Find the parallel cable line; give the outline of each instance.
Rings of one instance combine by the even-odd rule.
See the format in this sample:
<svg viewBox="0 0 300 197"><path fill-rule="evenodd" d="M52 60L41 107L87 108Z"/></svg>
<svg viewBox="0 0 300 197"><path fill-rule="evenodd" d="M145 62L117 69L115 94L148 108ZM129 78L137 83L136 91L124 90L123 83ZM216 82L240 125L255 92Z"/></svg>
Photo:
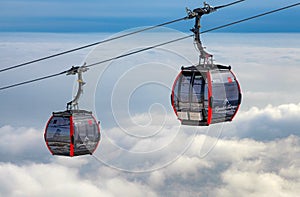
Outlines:
<svg viewBox="0 0 300 197"><path fill-rule="evenodd" d="M56 77L60 75L66 74L67 72L68 71L64 71L59 73L49 75L42 77L41 77L34 79L25 81L18 83L13 84L11 85L5 86L0 88L0 91L3 90L19 86L35 82L51 78Z"/></svg>
<svg viewBox="0 0 300 197"><path fill-rule="evenodd" d="M135 31L121 35L103 40L98 42L93 43L79 47L65 51L51 55L47 56L37 59L26 62L12 66L6 68L0 69L0 72L2 72L18 68L23 67L27 65L45 60L52 58L70 53L87 48L97 45L101 44L118 39L132 35L146 31L160 27L187 19L187 17L182 17L184 18L181 18L170 21L160 24L153 26L152 26Z"/></svg>
<svg viewBox="0 0 300 197"><path fill-rule="evenodd" d="M190 35L182 37L172 40L159 44L148 47L135 51L131 52L118 56L101 61L88 65L87 66L87 67L91 67L108 62L114 60L122 58L131 55L135 54L165 45L182 40L193 36L194 35ZM230 23L216 27L203 31L200 33L202 34L217 30L240 23L257 18L274 13L300 5L300 3L295 3L297 4L294 4L277 9L260 14L250 17L243 19ZM59 76L60 75L65 74L69 71L67 69L66 71L38 78L22 82L11 85L5 86L0 88L0 91L3 90L23 85L43 80Z"/></svg>

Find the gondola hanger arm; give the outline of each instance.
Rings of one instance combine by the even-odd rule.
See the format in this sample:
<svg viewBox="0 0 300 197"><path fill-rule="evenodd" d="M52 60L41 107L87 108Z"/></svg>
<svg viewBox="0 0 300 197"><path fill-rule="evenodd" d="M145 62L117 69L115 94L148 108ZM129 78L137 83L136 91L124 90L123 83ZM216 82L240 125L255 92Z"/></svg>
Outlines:
<svg viewBox="0 0 300 197"><path fill-rule="evenodd" d="M85 63L81 66L73 66L67 71L67 75L73 75L77 74L78 76L78 81L77 79L78 85L78 89L76 95L73 100L67 103L67 110L78 109L78 102L83 91L83 87L85 84L85 82L83 80L82 73L87 71L89 69L86 67L86 63Z"/></svg>
<svg viewBox="0 0 300 197"><path fill-rule="evenodd" d="M200 37L200 30L201 26L200 24L200 20L203 15L212 13L212 12L216 11L221 8L227 7L241 2L245 0L240 0L225 5L213 7L208 4L209 3L204 2L202 8L195 8L193 11L187 8L186 7L187 17L188 19L192 19L195 18L195 23L194 28L191 29L191 30L194 34L194 40L197 47L200 53L199 64L203 64L204 67L210 66L211 68L213 65L213 55L205 51L204 46L203 48L202 43Z"/></svg>

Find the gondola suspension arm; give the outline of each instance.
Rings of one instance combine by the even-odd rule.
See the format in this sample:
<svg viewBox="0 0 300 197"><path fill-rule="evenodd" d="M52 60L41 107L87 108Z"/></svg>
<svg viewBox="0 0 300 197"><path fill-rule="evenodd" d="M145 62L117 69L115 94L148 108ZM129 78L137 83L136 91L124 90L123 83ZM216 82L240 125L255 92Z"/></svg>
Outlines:
<svg viewBox="0 0 300 197"><path fill-rule="evenodd" d="M204 7L194 9L193 11L187 8L186 9L188 15L187 18L190 19L191 19L195 18L195 24L193 29L190 30L194 33L194 40L197 47L200 53L199 64L203 64L205 68L206 67L209 66L213 66L213 55L205 51L200 38L200 27L201 29L200 21L201 17L206 14L209 14L213 12L218 10L218 9L233 5L241 2L246 0L238 0L240 1L235 1L235 2L220 6L213 7L208 4L205 1L204 3Z"/></svg>
<svg viewBox="0 0 300 197"><path fill-rule="evenodd" d="M82 93L83 93L83 87L85 84L85 82L83 80L82 73L87 71L89 69L85 66L86 64L85 62L84 65L80 66L72 66L72 68L67 71L67 75L76 75L77 73L78 79L77 78L78 84L78 89L76 95L73 100L67 103L67 110L78 109L79 109L78 104L78 102Z"/></svg>

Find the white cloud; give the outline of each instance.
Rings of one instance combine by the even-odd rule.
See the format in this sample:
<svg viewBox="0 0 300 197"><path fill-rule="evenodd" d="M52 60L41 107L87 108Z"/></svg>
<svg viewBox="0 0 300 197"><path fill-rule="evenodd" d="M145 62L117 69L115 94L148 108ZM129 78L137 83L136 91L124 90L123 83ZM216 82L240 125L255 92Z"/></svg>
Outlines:
<svg viewBox="0 0 300 197"><path fill-rule="evenodd" d="M43 132L37 130L33 128L14 128L10 126L5 126L1 128L0 127L1 134L0 149L3 150L8 150L13 154L19 154L29 149L33 149L34 147L32 146L39 144L39 145L42 143L38 143L43 136Z"/></svg>
<svg viewBox="0 0 300 197"><path fill-rule="evenodd" d="M221 142L217 144L215 148L208 157L208 160L211 156L214 161L229 163L231 164L221 173L222 183L216 190L216 196L231 196L235 195L242 196L297 196L300 187L299 177L297 173L291 176L294 172L300 169L300 161L298 158L300 154L300 138L295 136L290 136L290 137L275 141L264 143L251 140L221 140ZM231 147L227 151L225 147Z"/></svg>
<svg viewBox="0 0 300 197"><path fill-rule="evenodd" d="M225 197L234 196L267 196L294 197L298 196L300 191L299 187L300 185L299 183L291 182L273 173L258 173L237 171L233 170L230 170L225 172L222 176L224 183L225 181L225 186L221 188L218 188L216 192L216 196L221 196Z"/></svg>
<svg viewBox="0 0 300 197"><path fill-rule="evenodd" d="M163 187L165 183L165 177L163 173L159 171L155 171L151 173L148 180L149 185L153 188L156 188Z"/></svg>
<svg viewBox="0 0 300 197"><path fill-rule="evenodd" d="M1 196L13 196L11 197L20 196L72 196L113 196L106 192L100 190L89 181L87 180L81 180L78 176L78 171L74 168L68 168L60 165L52 164L33 164L21 166L16 165L12 164L3 164L3 162L0 166L0 170L1 178L0 182L2 183Z"/></svg>
<svg viewBox="0 0 300 197"><path fill-rule="evenodd" d="M290 135L295 135L300 136L299 124L300 122L300 103L296 104L291 103L289 104L284 104L277 106L268 105L264 108L253 107L246 111L240 110L232 123L226 125L224 131L221 133L225 136L237 136L243 138L252 138L258 140L273 140L273 139L286 137Z"/></svg>
<svg viewBox="0 0 300 197"><path fill-rule="evenodd" d="M147 186L144 186L137 182L128 182L127 180L115 178L114 179L108 180L106 183L106 185L107 189L113 193L113 196L127 196L138 197L142 196L151 197L155 197L156 195L154 192L150 191L149 191Z"/></svg>
<svg viewBox="0 0 300 197"><path fill-rule="evenodd" d="M32 128L21 127L19 128L8 126L0 127L1 138L0 139L0 153L1 161L13 162L30 161L45 161L49 153L46 146L44 142L43 134L44 134L43 130L39 130Z"/></svg>
<svg viewBox="0 0 300 197"><path fill-rule="evenodd" d="M192 142L197 129L193 128L187 129L188 134L182 127L174 114L159 114L154 111L150 115L153 117L150 123L146 125L135 124L137 119L148 123L150 114L145 114L135 115L134 120L129 117L118 121L123 122L122 127L115 127L111 129L102 129L102 140L98 149L95 154L101 161L116 168L127 171L140 171L138 172L150 171L168 165L185 151Z"/></svg>
<svg viewBox="0 0 300 197"><path fill-rule="evenodd" d="M287 87L285 91L281 90L275 91L277 90L267 91L246 91L248 90L243 91L243 98L242 105L244 110L250 109L254 106L260 107L264 107L271 103L273 104L271 105L280 105L286 103L290 103L294 101L297 102L299 101L300 95L299 93L295 91L290 89L290 87ZM293 92L292 94L290 93Z"/></svg>
<svg viewBox="0 0 300 197"><path fill-rule="evenodd" d="M268 195L295 196L299 192L300 166L300 137L292 135L288 137L266 142L258 141L251 139L239 139L237 136L233 138L216 138L216 136L208 136L202 132L195 136L188 126L182 130L182 136L169 145L168 151L163 151L150 156L152 163L148 163L147 155L138 158L133 156L114 154L107 149L104 155L110 160L120 162L125 166L134 164L141 169L146 169L152 166L165 166L154 171L141 173L125 172L107 166L90 156L68 158L51 156L47 150L46 154L52 159L46 163L32 163L16 164L5 162L0 163L0 196L18 196L23 195L36 196L55 195L60 196L64 195L83 196L118 196L122 195L131 196L194 196L198 195L211 196L231 196L237 194L241 196ZM217 142L204 158L200 151L206 140L210 142ZM185 153L177 152L178 145L185 143L190 140L190 145ZM31 129L15 129L6 126L6 130L24 130L24 138L31 137ZM289 111L287 106L276 107L279 112L273 116L277 119L285 110ZM172 161L169 165L163 165L167 158L173 158L171 154L179 154L177 159ZM99 152L105 151L106 143L100 145L95 156L97 157ZM133 145L129 146L133 149L141 145L136 140ZM154 136L153 144L161 144L156 139L160 136ZM32 142L32 146L41 143L37 140ZM264 109L258 109L254 112L258 113ZM15 152L10 156L12 157L19 152ZM167 133L159 137L167 137ZM297 111L291 104L293 111ZM32 150L33 154L39 150ZM129 141L125 143L133 143ZM172 132L172 129L167 131Z"/></svg>
<svg viewBox="0 0 300 197"><path fill-rule="evenodd" d="M137 197L141 196L152 197L156 196L154 192L147 186L135 181L131 182L119 176L103 179L99 173L96 180L90 180L79 175L78 168L69 167L55 163L45 164L32 164L20 166L8 163L0 163L0 195L3 196L13 197L22 196L50 196L73 196L77 197L90 196L101 196L105 197L124 196L133 196Z"/></svg>
<svg viewBox="0 0 300 197"><path fill-rule="evenodd" d="M298 158L300 154L300 138L295 136L291 136L277 141L267 142L258 142L253 140L247 139L240 140L236 139L220 139L212 151L204 158L198 157L199 151L194 153L193 157L189 151L190 157L185 155L181 157L171 165L163 169L151 173L148 180L149 184L161 192L166 193L166 189L178 192L185 191L187 196L193 196L201 194L207 196L298 196L300 185L299 179L300 161ZM200 147L201 145L200 140L195 140L193 146ZM175 195L171 191L169 194Z"/></svg>

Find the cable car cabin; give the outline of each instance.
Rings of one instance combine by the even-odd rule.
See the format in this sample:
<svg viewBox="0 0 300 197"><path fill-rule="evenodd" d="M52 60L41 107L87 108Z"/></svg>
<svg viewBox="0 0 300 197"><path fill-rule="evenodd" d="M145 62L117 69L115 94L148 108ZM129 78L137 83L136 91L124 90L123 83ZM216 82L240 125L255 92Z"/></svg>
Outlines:
<svg viewBox="0 0 300 197"><path fill-rule="evenodd" d="M46 127L44 135L45 140L48 148L53 155L74 156L89 154L93 153L97 147L100 139L100 130L98 122L96 121L91 112L83 110L68 110L61 112L53 112L52 116L49 120Z"/></svg>
<svg viewBox="0 0 300 197"><path fill-rule="evenodd" d="M175 113L183 125L202 126L207 126L211 124L229 121L233 119L238 110L241 100L241 90L238 82L230 67L219 65L213 65L213 68L204 68L202 64L197 66L185 67L181 67L182 70L177 77L173 85L171 98L171 102Z"/></svg>

